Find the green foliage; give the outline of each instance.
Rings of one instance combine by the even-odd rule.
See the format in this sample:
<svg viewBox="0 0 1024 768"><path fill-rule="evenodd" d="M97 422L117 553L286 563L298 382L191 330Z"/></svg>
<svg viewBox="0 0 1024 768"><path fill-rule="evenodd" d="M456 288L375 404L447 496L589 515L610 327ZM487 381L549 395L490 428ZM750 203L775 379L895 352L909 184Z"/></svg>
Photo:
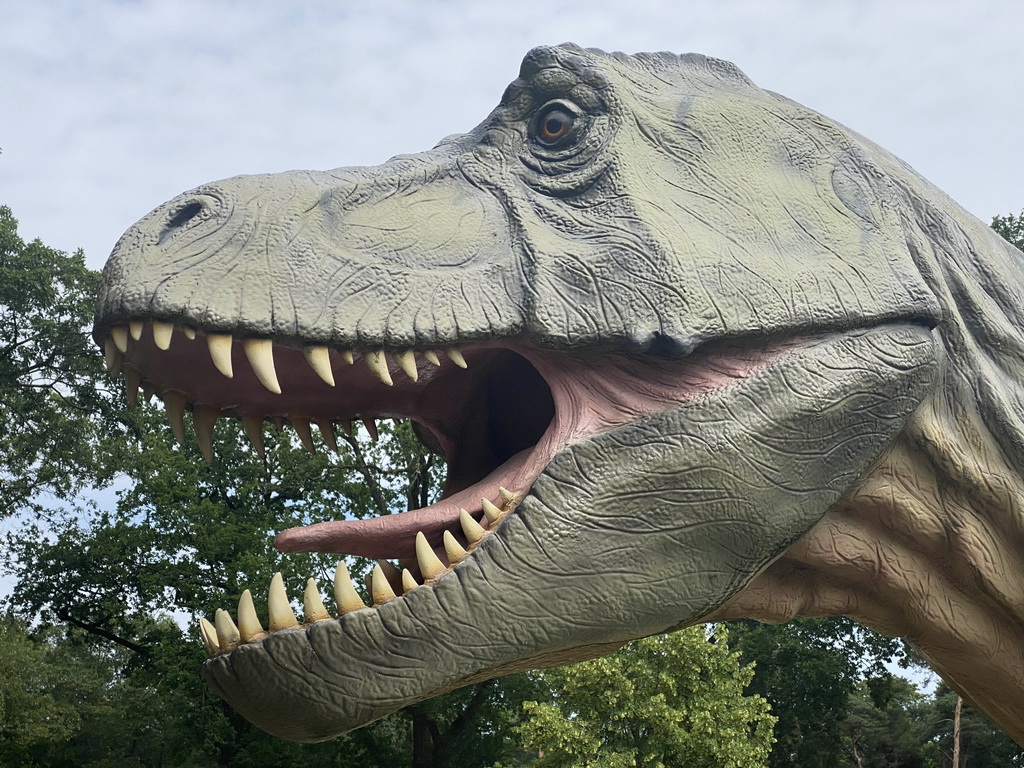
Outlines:
<svg viewBox="0 0 1024 768"><path fill-rule="evenodd" d="M95 484L106 476L99 437L109 435L107 420L117 401L102 378L102 361L88 334L99 275L85 268L82 252L69 256L35 241L26 244L18 235L17 223L8 207L0 205L0 456L0 519L24 510L43 511L42 494L68 500L85 484Z"/></svg>
<svg viewBox="0 0 1024 768"><path fill-rule="evenodd" d="M1024 210L1020 215L1009 214L1005 216L994 216L991 223L991 227L1006 240L1021 250L1024 250Z"/></svg>
<svg viewBox="0 0 1024 768"><path fill-rule="evenodd" d="M798 618L784 625L772 625L749 621L732 624L733 646L740 651L743 661L756 663L756 671L750 690L761 695L770 702L772 712L778 719L775 729L776 744L768 764L772 766L798 766L829 768L840 764L844 751L841 726L848 713L849 703L860 681L887 676L884 663L894 657L906 657L907 651L900 641L880 636L844 618L814 619ZM875 695L884 699L885 691L875 682Z"/></svg>
<svg viewBox="0 0 1024 768"><path fill-rule="evenodd" d="M739 665L737 654L728 651L726 629L720 626L710 638L701 627L635 641L615 654L579 664L548 670L538 675L552 691L550 700L525 703L526 719L518 728L525 747L540 755L529 764L538 768L623 768L627 766L665 766L703 768L734 768L764 765L770 749L773 719L763 698L742 693L753 675L752 667Z"/></svg>
<svg viewBox="0 0 1024 768"><path fill-rule="evenodd" d="M1018 745L964 701L961 715L961 768L1011 768L1015 766L1024 766L1024 747ZM957 696L946 684L940 684L932 703L930 754L933 758L933 764L941 768L951 764L954 712Z"/></svg>
<svg viewBox="0 0 1024 768"><path fill-rule="evenodd" d="M908 680L888 674L858 682L849 700L845 717L842 723L842 743L846 757L836 765L863 768L926 768L930 762L925 755L925 746L928 742L934 713L930 700L918 691ZM879 696L880 686L886 688L884 696Z"/></svg>

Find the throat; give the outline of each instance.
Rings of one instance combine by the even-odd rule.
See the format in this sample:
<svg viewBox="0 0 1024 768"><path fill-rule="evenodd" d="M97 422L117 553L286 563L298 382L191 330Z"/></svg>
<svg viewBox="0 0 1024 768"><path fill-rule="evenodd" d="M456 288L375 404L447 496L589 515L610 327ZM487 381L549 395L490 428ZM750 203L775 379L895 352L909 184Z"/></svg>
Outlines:
<svg viewBox="0 0 1024 768"><path fill-rule="evenodd" d="M751 618L778 624L797 616L847 616L883 634L905 637L949 684L1016 739L1024 740L1024 581L1024 536L1013 524L1011 510L1024 506L1024 486L1017 475L1006 467L992 441L970 440L973 450L966 453L948 431L939 428L926 408L875 466L814 527L733 598L714 613L711 619Z"/></svg>

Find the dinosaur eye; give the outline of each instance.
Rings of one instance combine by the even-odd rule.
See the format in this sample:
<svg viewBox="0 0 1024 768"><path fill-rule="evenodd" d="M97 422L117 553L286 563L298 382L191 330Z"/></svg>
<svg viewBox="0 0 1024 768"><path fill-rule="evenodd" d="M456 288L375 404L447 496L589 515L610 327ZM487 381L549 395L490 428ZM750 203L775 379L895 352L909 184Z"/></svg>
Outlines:
<svg viewBox="0 0 1024 768"><path fill-rule="evenodd" d="M577 117L561 106L553 106L538 115L535 132L538 140L542 143L548 145L555 145L570 133Z"/></svg>

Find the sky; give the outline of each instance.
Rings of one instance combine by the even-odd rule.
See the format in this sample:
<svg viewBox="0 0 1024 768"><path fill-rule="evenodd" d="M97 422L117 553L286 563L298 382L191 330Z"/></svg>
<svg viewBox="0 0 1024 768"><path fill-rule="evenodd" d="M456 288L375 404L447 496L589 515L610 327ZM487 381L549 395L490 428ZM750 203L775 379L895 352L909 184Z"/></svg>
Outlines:
<svg viewBox="0 0 1024 768"><path fill-rule="evenodd" d="M983 220L1024 209L1024 151L1019 140L1024 108L1024 4L990 0L808 0L750 1L622 0L479 2L449 0L234 2L227 0L0 0L0 204L11 206L23 236L66 251L84 248L89 266L99 268L122 231L158 204L201 183L239 174L378 163L393 155L428 149L447 134L467 131L484 119L518 71L521 58L534 45L570 41L607 50L697 52L733 61L759 86L778 92L845 124L898 155Z"/></svg>

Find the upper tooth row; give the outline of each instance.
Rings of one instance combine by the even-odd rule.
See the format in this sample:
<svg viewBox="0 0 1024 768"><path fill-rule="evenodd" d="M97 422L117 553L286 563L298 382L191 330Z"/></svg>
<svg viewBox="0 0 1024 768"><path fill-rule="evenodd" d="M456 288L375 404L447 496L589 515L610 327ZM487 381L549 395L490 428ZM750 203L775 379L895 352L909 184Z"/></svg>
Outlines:
<svg viewBox="0 0 1024 768"><path fill-rule="evenodd" d="M375 377L387 386L393 385L389 355L396 367L414 382L418 380L419 370L413 349L385 350L381 348L365 351L361 357ZM240 341L245 355L257 378L268 391L277 394L281 393L274 360L273 341L267 338L245 338ZM143 321L131 321L128 325L114 327L105 341L104 350L108 372L115 373L120 367L123 354L127 352L130 339L141 340L144 328ZM235 340L230 333L207 333L205 338L213 365L226 377L233 378L232 347ZM327 346L311 345L303 349L306 360L317 375L330 386L336 386ZM161 350L169 349L175 327L172 323L154 320L151 324L154 344ZM444 350L447 357L459 367L466 368L467 364L460 350L451 348ZM427 362L435 366L440 366L440 358L435 350L419 352ZM350 365L355 359L352 349L337 350L340 357ZM190 339L196 339L196 330L186 327L179 327L180 332Z"/></svg>
<svg viewBox="0 0 1024 768"><path fill-rule="evenodd" d="M245 590L239 599L236 624L227 611L218 608L213 624L204 618L199 619L200 631L209 656L232 651L238 644L256 642L275 631L297 627L299 623L290 605L281 574L277 572L271 581L268 597L269 630L264 629L257 616L250 590ZM424 584L435 581L457 564L509 513L518 500L518 495L501 488L502 503L500 507L484 498L483 506L488 528L484 528L464 509L460 511L460 524L469 545L468 549L462 546L450 531L444 531L444 545L449 564L445 564L434 552L422 532L417 533L415 547L417 562ZM422 586L407 568L399 576L396 568L386 561L379 561L372 571L369 584L374 607L399 597L393 582L400 579L402 595ZM341 615L368 607L355 589L343 560L336 568L333 591L337 611ZM304 625L333 619L324 606L314 579L308 579L303 598Z"/></svg>

